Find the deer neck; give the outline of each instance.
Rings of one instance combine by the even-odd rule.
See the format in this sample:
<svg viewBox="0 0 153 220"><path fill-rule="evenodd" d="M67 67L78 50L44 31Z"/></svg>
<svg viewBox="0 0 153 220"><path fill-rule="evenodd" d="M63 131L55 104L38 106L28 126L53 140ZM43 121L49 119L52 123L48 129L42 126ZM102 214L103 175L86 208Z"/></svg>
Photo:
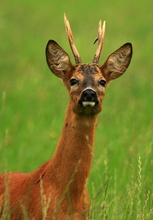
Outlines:
<svg viewBox="0 0 153 220"><path fill-rule="evenodd" d="M50 162L50 168L52 181L54 181L56 186L58 186L58 189L62 194L68 187L71 194L78 194L83 191L87 181L91 167L93 151L94 142L95 130L97 123L97 115L92 115L87 116L75 114L72 110L71 106L69 103L67 110L61 135L59 140L54 154Z"/></svg>

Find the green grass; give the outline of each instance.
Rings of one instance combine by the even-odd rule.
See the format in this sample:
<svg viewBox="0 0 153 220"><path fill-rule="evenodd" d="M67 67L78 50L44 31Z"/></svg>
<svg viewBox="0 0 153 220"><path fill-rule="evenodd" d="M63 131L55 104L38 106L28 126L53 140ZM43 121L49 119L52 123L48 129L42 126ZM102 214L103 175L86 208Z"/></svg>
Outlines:
<svg viewBox="0 0 153 220"><path fill-rule="evenodd" d="M91 197L91 219L131 220L136 219L153 219L153 115L152 111L153 91L152 56L153 46L152 42L153 36L152 28L153 18L152 8L153 4L151 0L121 1L79 1L39 1L6 1L2 0L0 4L0 120L0 171L19 171L28 172L34 170L51 157L54 151L61 129L68 99L68 95L60 81L50 73L46 64L44 51L48 39L54 39L68 52L73 59L68 43L63 22L63 15L65 11L71 24L77 47L84 62L91 62L96 48L93 42L97 36L97 27L99 19L106 20L106 34L100 63L103 63L109 54L126 42L132 42L134 50L132 61L128 71L120 78L111 83L107 91L103 105L103 110L99 117L99 122L96 135L93 163L88 185Z"/></svg>

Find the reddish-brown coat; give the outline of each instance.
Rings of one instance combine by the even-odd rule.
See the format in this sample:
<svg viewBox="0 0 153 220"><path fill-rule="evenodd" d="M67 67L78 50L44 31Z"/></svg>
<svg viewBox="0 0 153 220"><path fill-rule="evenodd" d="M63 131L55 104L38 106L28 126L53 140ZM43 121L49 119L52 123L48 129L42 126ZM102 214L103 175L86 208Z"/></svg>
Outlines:
<svg viewBox="0 0 153 220"><path fill-rule="evenodd" d="M30 220L51 220L49 219L60 220L72 219L77 220L85 220L89 214L90 201L86 185L87 183L91 167L93 152L95 132L97 124L98 113L102 110L102 101L104 97L107 84L112 80L122 75L129 65L132 55L132 47L129 42L110 55L104 64L100 68L97 63L91 64L84 64L80 63L75 66L73 66L68 55L56 42L51 40L47 43L46 54L47 62L52 72L57 76L62 79L69 92L70 96L62 131L54 154L52 158L35 171L30 173L8 173L0 175L0 216L6 219L17 220L27 219ZM75 59L81 63L78 53L73 43L73 53L76 53ZM92 96L89 96L89 101L85 95L87 91L95 97L91 102ZM96 52L96 60L99 59L100 52Z"/></svg>

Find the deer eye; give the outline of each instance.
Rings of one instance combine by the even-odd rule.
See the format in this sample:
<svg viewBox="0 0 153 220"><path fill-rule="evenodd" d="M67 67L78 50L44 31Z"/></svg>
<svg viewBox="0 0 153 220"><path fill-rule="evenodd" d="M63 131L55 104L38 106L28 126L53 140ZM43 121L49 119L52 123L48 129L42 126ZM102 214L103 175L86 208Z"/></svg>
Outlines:
<svg viewBox="0 0 153 220"><path fill-rule="evenodd" d="M79 81L75 78L72 78L70 81L70 85L73 86L77 84L78 82Z"/></svg>
<svg viewBox="0 0 153 220"><path fill-rule="evenodd" d="M100 80L99 83L101 86L105 87L106 81L104 80Z"/></svg>

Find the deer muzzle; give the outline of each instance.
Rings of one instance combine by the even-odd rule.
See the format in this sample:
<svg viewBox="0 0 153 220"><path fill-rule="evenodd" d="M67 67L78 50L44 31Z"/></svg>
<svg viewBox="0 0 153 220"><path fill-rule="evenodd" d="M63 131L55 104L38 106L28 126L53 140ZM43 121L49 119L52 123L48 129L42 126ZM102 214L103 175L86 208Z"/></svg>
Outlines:
<svg viewBox="0 0 153 220"><path fill-rule="evenodd" d="M87 89L83 91L81 97L79 101L79 104L83 106L84 107L88 107L86 106L90 107L93 107L98 104L98 100L97 95L95 91L91 89Z"/></svg>

